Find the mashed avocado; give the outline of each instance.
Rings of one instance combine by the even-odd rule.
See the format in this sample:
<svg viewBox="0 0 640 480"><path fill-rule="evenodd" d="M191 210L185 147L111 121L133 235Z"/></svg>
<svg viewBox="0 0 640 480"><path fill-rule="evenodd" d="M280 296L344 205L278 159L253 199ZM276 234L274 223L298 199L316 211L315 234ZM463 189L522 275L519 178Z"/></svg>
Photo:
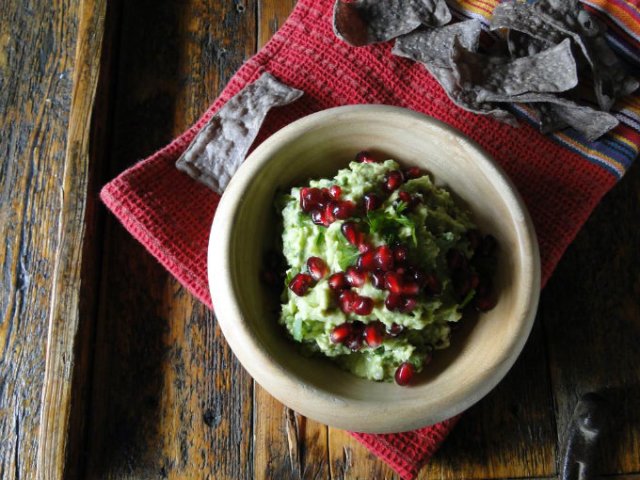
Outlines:
<svg viewBox="0 0 640 480"><path fill-rule="evenodd" d="M478 276L469 262L474 254L475 227L468 213L445 188L435 186L430 176L411 168L403 174L395 160L380 162L353 162L331 179L311 180L307 186L294 188L277 198L277 207L282 216L282 250L288 266L279 320L296 342L300 342L307 351L328 356L359 377L381 381L398 380L398 367L408 363L417 373L430 358L432 351L449 346L450 324L460 320L462 308L471 301L478 288Z"/></svg>

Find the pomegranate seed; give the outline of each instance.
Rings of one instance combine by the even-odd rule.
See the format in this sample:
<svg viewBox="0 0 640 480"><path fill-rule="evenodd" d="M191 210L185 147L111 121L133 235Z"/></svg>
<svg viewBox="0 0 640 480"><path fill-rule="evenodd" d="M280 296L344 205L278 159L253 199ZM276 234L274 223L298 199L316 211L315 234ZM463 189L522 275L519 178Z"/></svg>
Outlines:
<svg viewBox="0 0 640 480"><path fill-rule="evenodd" d="M324 193L320 189L316 188L308 187L303 187L300 191L300 205L302 210L307 213L311 212L312 210L320 208L324 206L326 198Z"/></svg>
<svg viewBox="0 0 640 480"><path fill-rule="evenodd" d="M401 293L404 295L413 296L418 295L419 291L420 291L420 287L417 283L413 282L404 282L401 286Z"/></svg>
<svg viewBox="0 0 640 480"><path fill-rule="evenodd" d="M441 281L432 273L425 276L425 287L428 294L433 295L437 295L441 292L442 288Z"/></svg>
<svg viewBox="0 0 640 480"><path fill-rule="evenodd" d="M365 241L360 241L362 242L358 244L358 249L360 253L365 253L373 249L373 246L369 243Z"/></svg>
<svg viewBox="0 0 640 480"><path fill-rule="evenodd" d="M398 170L395 170L390 172L384 177L384 181L382 186L384 190L388 192L392 192L396 190L401 186L404 181L404 178L402 172Z"/></svg>
<svg viewBox="0 0 640 480"><path fill-rule="evenodd" d="M345 313L353 313L353 305L358 296L356 293L350 290L345 290L340 294L339 299L339 303L341 310Z"/></svg>
<svg viewBox="0 0 640 480"><path fill-rule="evenodd" d="M363 316L371 314L374 306L373 301L371 298L364 296L359 296L357 300L353 303L353 307L355 314Z"/></svg>
<svg viewBox="0 0 640 480"><path fill-rule="evenodd" d="M348 283L353 287L358 287L358 288L363 286L366 280L366 273L356 268L352 267L348 267L345 273Z"/></svg>
<svg viewBox="0 0 640 480"><path fill-rule="evenodd" d="M450 249L447 253L447 263L450 269L454 270L466 268L467 264L466 257L459 250L455 249Z"/></svg>
<svg viewBox="0 0 640 480"><path fill-rule="evenodd" d="M332 211L335 218L344 220L354 215L356 208L356 204L350 201L344 201L335 204Z"/></svg>
<svg viewBox="0 0 640 480"><path fill-rule="evenodd" d="M345 345L353 351L359 350L362 346L363 339L365 327L364 323L359 321L355 321L351 323L352 327L352 333Z"/></svg>
<svg viewBox="0 0 640 480"><path fill-rule="evenodd" d="M480 279L477 273L474 272L470 274L470 288L473 289L477 289L478 286L480 282Z"/></svg>
<svg viewBox="0 0 640 480"><path fill-rule="evenodd" d="M406 271L407 270L403 267L399 267L395 269L395 272L402 277L405 275Z"/></svg>
<svg viewBox="0 0 640 480"><path fill-rule="evenodd" d="M328 226L329 224L326 218L324 213L320 210L313 210L311 213L311 218L313 223L320 226Z"/></svg>
<svg viewBox="0 0 640 480"><path fill-rule="evenodd" d="M402 313L408 313L412 311L416 308L417 304L417 300L412 297L408 297L404 299L404 302L400 309Z"/></svg>
<svg viewBox="0 0 640 480"><path fill-rule="evenodd" d="M393 293L389 293L385 301L385 305L388 310L393 311L399 310L404 304L404 299L401 295Z"/></svg>
<svg viewBox="0 0 640 480"><path fill-rule="evenodd" d="M404 170L404 174L405 178L410 179L414 179L423 176L423 174L420 168L418 167L411 167Z"/></svg>
<svg viewBox="0 0 640 480"><path fill-rule="evenodd" d="M410 267L407 272L407 277L417 283L420 288L424 287L426 283L426 276L423 271L414 267Z"/></svg>
<svg viewBox="0 0 640 480"><path fill-rule="evenodd" d="M407 206L411 205L413 198L409 192L404 191L400 191L398 194L398 198L403 202L407 204Z"/></svg>
<svg viewBox="0 0 640 480"><path fill-rule="evenodd" d="M356 320L352 322L353 329L355 334L362 336L363 335L366 324L358 320Z"/></svg>
<svg viewBox="0 0 640 480"><path fill-rule="evenodd" d="M491 235L485 235L482 240L479 249L480 254L484 256L490 256L494 254L497 247L497 242L495 238Z"/></svg>
<svg viewBox="0 0 640 480"><path fill-rule="evenodd" d="M399 201L403 202L406 206L406 211L409 212L413 211L416 206L420 203L421 199L416 196L412 196L409 192L401 191L398 196Z"/></svg>
<svg viewBox="0 0 640 480"><path fill-rule="evenodd" d="M378 196L374 193L368 193L364 195L364 204L366 212L372 211L377 209L381 206L382 202Z"/></svg>
<svg viewBox="0 0 640 480"><path fill-rule="evenodd" d="M395 373L395 380L397 384L401 386L405 386L409 384L413 377L415 373L415 369L413 365L409 362L405 362L400 364Z"/></svg>
<svg viewBox="0 0 640 480"><path fill-rule="evenodd" d="M393 254L395 262L401 264L407 261L408 256L408 252L407 248L401 245L397 246L393 249Z"/></svg>
<svg viewBox="0 0 640 480"><path fill-rule="evenodd" d="M362 235L358 228L357 224L353 222L344 222L342 226L341 225L341 230L343 234L350 244L357 246L362 242Z"/></svg>
<svg viewBox="0 0 640 480"><path fill-rule="evenodd" d="M376 348L381 345L384 339L384 332L383 325L380 321L376 321L368 324L365 329L364 334L367 345L372 348Z"/></svg>
<svg viewBox="0 0 640 480"><path fill-rule="evenodd" d="M387 272L385 275L385 285L386 289L395 294L399 295L402 291L402 280L400 275L396 272Z"/></svg>
<svg viewBox="0 0 640 480"><path fill-rule="evenodd" d="M362 346L362 342L363 340L361 335L353 335L346 341L346 346L354 352L359 350Z"/></svg>
<svg viewBox="0 0 640 480"><path fill-rule="evenodd" d="M335 291L340 291L349 288L349 285L346 277L344 273L340 272L333 274L329 277L328 282L330 288Z"/></svg>
<svg viewBox="0 0 640 480"><path fill-rule="evenodd" d="M316 281L321 279L328 274L328 267L324 260L319 257L310 257L307 261L307 267L310 274Z"/></svg>
<svg viewBox="0 0 640 480"><path fill-rule="evenodd" d="M336 219L334 212L335 203L334 202L330 202L324 207L323 214L323 218L327 226L334 222Z"/></svg>
<svg viewBox="0 0 640 480"><path fill-rule="evenodd" d="M352 332L352 327L350 323L345 322L335 327L330 334L330 338L331 342L335 344L339 343L343 343L351 336Z"/></svg>
<svg viewBox="0 0 640 480"><path fill-rule="evenodd" d="M393 269L394 265L394 253L388 245L383 245L378 247L375 254L375 260L378 268L384 271L388 271Z"/></svg>
<svg viewBox="0 0 640 480"><path fill-rule="evenodd" d="M293 278L289 284L289 289L299 296L304 296L313 283L313 278L309 275L304 273L300 273L293 277Z"/></svg>
<svg viewBox="0 0 640 480"><path fill-rule="evenodd" d="M365 271L372 271L376 269L375 251L369 249L369 251L362 253L358 258L356 265L358 269Z"/></svg>
<svg viewBox="0 0 640 480"><path fill-rule="evenodd" d="M385 288L385 281L384 272L378 271L372 271L374 272L370 272L370 276L371 282L375 289L384 290Z"/></svg>
<svg viewBox="0 0 640 480"><path fill-rule="evenodd" d="M340 197L342 193L342 188L336 185L334 185L329 188L329 194L334 200L338 200Z"/></svg>
<svg viewBox="0 0 640 480"><path fill-rule="evenodd" d="M377 163L375 159L371 156L369 152L365 151L361 151L356 155L355 159L357 162L364 163Z"/></svg>
<svg viewBox="0 0 640 480"><path fill-rule="evenodd" d="M464 299L471 289L471 280L470 275L468 271L461 270L457 270L453 276L453 284L454 290L459 299Z"/></svg>
<svg viewBox="0 0 640 480"><path fill-rule="evenodd" d="M490 293L483 296L475 298L474 303L476 310L483 312L489 311L495 307L497 303L495 296Z"/></svg>
<svg viewBox="0 0 640 480"><path fill-rule="evenodd" d="M477 310L481 312L485 312L494 308L497 303L497 299L492 291L492 286L490 280L483 279L479 284L476 291L476 296L474 299L474 305Z"/></svg>
<svg viewBox="0 0 640 480"><path fill-rule="evenodd" d="M394 323L386 330L389 335L394 337L397 336L404 331L404 326Z"/></svg>
<svg viewBox="0 0 640 480"><path fill-rule="evenodd" d="M474 229L467 232L466 236L469 242L470 246L473 251L477 250L481 243L482 239L480 232L478 230Z"/></svg>

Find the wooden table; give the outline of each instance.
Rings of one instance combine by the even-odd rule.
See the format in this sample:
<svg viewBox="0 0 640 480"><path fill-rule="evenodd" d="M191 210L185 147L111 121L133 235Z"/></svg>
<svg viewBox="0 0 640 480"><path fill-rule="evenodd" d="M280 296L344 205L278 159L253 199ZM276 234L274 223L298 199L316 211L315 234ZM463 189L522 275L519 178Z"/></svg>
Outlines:
<svg viewBox="0 0 640 480"><path fill-rule="evenodd" d="M398 478L345 433L294 415L254 384L229 351L212 314L196 301L106 213L96 197L100 186L136 161L159 148L197 119L240 65L269 39L293 7L293 0L134 0L5 0L0 18L1 231L5 240L0 248L2 289L0 335L0 478L74 478L162 478L369 479ZM544 478L557 476L567 424L578 396L599 389L610 401L617 420L600 454L600 471L618 478L640 478L640 166L635 165L614 191L605 198L565 256L543 294L537 324L522 356L503 383L468 413L419 478Z"/></svg>

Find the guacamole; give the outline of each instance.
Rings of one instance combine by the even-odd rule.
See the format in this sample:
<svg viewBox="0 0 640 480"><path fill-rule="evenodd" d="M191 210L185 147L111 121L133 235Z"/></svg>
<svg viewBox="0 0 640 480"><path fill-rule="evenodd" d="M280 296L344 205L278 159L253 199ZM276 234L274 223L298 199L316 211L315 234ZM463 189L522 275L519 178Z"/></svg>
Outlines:
<svg viewBox="0 0 640 480"><path fill-rule="evenodd" d="M282 219L282 252L287 263L286 278L279 321L295 341L301 343L307 352L325 355L359 377L380 381L394 380L403 386L428 363L434 350L447 348L452 326L461 319L463 310L468 304L485 311L496 303L488 282L474 265L477 250L492 250L492 238L480 236L467 210L455 200L447 189L435 185L431 177L415 167L403 171L395 160L377 162L364 152L348 168L338 171L334 178L315 180L279 196L276 203Z"/></svg>

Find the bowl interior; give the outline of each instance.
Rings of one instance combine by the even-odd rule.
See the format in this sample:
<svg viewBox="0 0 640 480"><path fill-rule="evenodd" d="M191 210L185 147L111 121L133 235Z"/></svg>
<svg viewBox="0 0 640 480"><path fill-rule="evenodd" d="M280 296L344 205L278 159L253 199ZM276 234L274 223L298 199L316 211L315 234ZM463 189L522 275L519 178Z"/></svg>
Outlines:
<svg viewBox="0 0 640 480"><path fill-rule="evenodd" d="M210 282L219 322L232 348L250 374L276 398L303 414L333 426L359 431L384 432L408 430L436 422L458 413L485 395L504 375L519 353L530 330L539 292L539 270L535 237L529 220L510 184L478 148L456 132L431 119L399 109L372 110L354 107L319 119L307 118L273 136L253 153L235 176L221 202L214 223L210 248ZM468 206L481 230L494 235L500 244L498 271L495 282L499 300L495 309L476 318L466 319L463 328L453 333L451 348L436 352L434 360L410 388L360 379L342 370L327 359L302 357L277 322L278 299L261 285L259 278L264 251L272 245L276 236L274 198L278 190L286 190L312 178L331 177L361 150L369 150L379 157L396 159L405 166L418 166L433 173L438 183L445 184Z"/></svg>

